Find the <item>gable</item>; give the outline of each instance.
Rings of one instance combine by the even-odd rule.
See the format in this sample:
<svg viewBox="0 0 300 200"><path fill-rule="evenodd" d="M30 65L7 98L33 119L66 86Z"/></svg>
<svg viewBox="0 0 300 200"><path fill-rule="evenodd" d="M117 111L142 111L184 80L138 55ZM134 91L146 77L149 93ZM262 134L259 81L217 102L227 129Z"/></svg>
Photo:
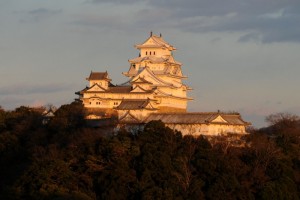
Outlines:
<svg viewBox="0 0 300 200"><path fill-rule="evenodd" d="M151 36L148 40L143 43L143 45L151 45L156 44L156 41L155 43L153 39Z"/></svg>
<svg viewBox="0 0 300 200"><path fill-rule="evenodd" d="M150 101L145 107L145 109L153 110L157 110L156 109L151 103Z"/></svg>
<svg viewBox="0 0 300 200"><path fill-rule="evenodd" d="M139 86L137 86L130 92L133 93L144 93L148 92L148 91Z"/></svg>
<svg viewBox="0 0 300 200"><path fill-rule="evenodd" d="M95 84L86 91L91 92L102 92L106 91L106 90L97 84Z"/></svg>
<svg viewBox="0 0 300 200"><path fill-rule="evenodd" d="M212 120L211 122L220 123L228 123L226 120L219 115L219 116Z"/></svg>
<svg viewBox="0 0 300 200"><path fill-rule="evenodd" d="M126 112L121 118L120 116L119 122L122 123L140 123L140 121L131 114L129 110L128 112Z"/></svg>
<svg viewBox="0 0 300 200"><path fill-rule="evenodd" d="M150 82L155 85L159 85L168 86L171 84L167 83L156 76L147 68L149 67L145 67L138 75L133 78L131 82L133 82L141 77L142 78L149 82Z"/></svg>
<svg viewBox="0 0 300 200"><path fill-rule="evenodd" d="M138 77L138 78L131 81L131 83L140 84L152 84L152 83L139 76Z"/></svg>

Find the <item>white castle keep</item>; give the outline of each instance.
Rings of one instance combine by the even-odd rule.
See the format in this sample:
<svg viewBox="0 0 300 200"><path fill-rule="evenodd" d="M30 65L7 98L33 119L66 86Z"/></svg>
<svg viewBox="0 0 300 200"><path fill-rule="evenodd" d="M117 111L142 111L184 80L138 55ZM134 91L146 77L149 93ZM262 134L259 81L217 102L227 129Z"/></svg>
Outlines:
<svg viewBox="0 0 300 200"><path fill-rule="evenodd" d="M168 127L181 131L183 135L190 134L195 136L202 135L221 135L229 133L246 134L245 128L250 124L242 120L240 114L229 114L217 112L204 113L198 112L187 112L187 102L193 99L187 96L187 92L192 89L181 81L187 78L182 72L182 64L175 60L172 53L176 48L166 42L161 36L153 35L151 31L150 37L144 42L135 46L140 52L138 57L129 60L130 65L128 71L123 73L129 80L121 85L113 85L107 72L91 72L88 78L89 86L82 90L76 93L83 104L87 111L86 119L97 121L115 119L118 126L135 127L141 127L146 123L153 120L161 120Z"/></svg>

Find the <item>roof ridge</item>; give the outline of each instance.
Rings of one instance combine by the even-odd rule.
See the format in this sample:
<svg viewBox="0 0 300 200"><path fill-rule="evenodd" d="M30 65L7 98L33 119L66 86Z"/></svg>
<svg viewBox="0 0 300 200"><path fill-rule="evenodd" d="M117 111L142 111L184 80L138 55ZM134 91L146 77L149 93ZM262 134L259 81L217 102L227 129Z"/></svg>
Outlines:
<svg viewBox="0 0 300 200"><path fill-rule="evenodd" d="M216 112L181 112L183 113L179 112L167 112L163 113L150 113L155 115L164 114L168 115L177 114L185 115L189 114L194 115L200 114L204 114L211 115L209 114L224 115L228 115L228 114ZM232 116L241 116L238 114L232 114Z"/></svg>

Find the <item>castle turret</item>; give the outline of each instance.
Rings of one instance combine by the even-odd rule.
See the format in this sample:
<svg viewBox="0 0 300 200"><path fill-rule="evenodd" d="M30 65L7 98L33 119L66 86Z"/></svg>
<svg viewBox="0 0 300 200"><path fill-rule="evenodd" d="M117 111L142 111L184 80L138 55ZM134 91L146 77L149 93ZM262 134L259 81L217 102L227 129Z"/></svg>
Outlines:
<svg viewBox="0 0 300 200"><path fill-rule="evenodd" d="M89 81L89 86L91 87L96 84L101 87L107 90L110 82L112 80L109 77L107 72L91 72L89 77L85 79Z"/></svg>

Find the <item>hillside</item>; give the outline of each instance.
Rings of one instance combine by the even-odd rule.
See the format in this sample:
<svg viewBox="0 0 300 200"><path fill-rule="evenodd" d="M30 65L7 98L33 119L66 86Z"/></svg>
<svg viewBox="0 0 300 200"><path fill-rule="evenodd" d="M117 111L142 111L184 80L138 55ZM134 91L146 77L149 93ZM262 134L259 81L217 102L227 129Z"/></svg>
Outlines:
<svg viewBox="0 0 300 200"><path fill-rule="evenodd" d="M168 128L160 121L153 121L148 123L143 131L134 135L123 130L114 135L110 134L103 128L92 129L85 126L83 107L79 104L73 103L69 105L62 105L57 111L55 117L46 124L43 123L43 116L39 111L25 107L19 107L12 111L0 110L0 199L127 199L300 199L300 131L299 122L297 116L284 115L280 119L274 115L268 128L257 130L252 130L251 134L242 138L246 145L242 147L229 146L225 140L212 145L205 137L182 136L181 132L175 132Z"/></svg>

